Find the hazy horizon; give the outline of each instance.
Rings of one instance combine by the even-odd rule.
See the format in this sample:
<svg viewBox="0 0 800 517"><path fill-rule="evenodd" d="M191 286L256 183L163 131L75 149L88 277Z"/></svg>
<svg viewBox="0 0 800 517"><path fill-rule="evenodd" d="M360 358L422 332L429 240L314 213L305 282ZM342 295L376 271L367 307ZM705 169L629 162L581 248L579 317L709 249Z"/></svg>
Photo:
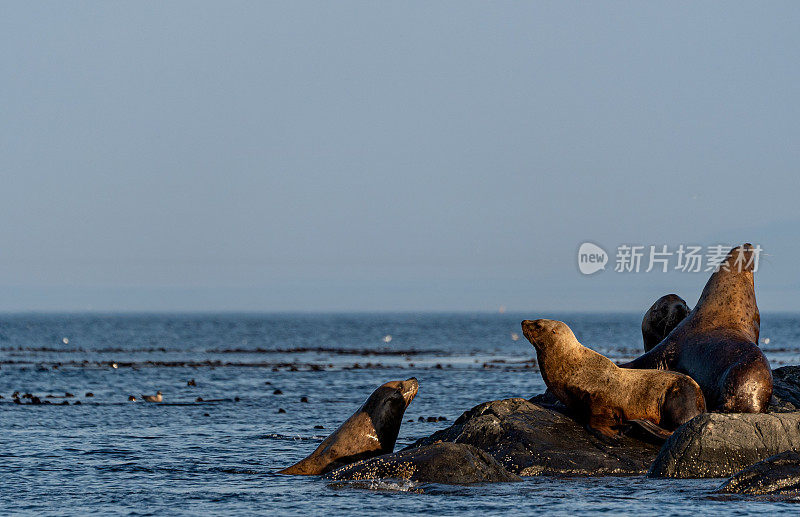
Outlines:
<svg viewBox="0 0 800 517"><path fill-rule="evenodd" d="M765 252L754 281L762 312L800 312L799 178L800 3L699 3L446 2L438 3L284 2L5 3L0 9L0 68L0 312L497 312L644 312L657 297L673 291L694 305L710 273L614 273L613 250L621 244L760 244ZM607 270L587 277L578 272L576 253L581 242L601 244L612 256Z"/></svg>

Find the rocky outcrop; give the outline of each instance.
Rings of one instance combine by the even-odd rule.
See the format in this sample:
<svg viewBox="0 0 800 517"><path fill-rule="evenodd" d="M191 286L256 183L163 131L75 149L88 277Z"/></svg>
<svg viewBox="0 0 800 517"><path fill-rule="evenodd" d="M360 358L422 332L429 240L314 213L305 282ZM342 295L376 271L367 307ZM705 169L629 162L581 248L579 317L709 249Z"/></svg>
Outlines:
<svg viewBox="0 0 800 517"><path fill-rule="evenodd" d="M490 455L470 445L440 442L414 449L406 450L361 461L338 469L325 475L326 479L337 481L355 481L391 479L425 483L462 484L521 481L520 477L510 473Z"/></svg>
<svg viewBox="0 0 800 517"><path fill-rule="evenodd" d="M786 451L750 466L739 472L725 482L716 492L726 494L764 495L797 495L800 491L800 454L793 451Z"/></svg>
<svg viewBox="0 0 800 517"><path fill-rule="evenodd" d="M769 412L787 412L800 410L800 366L784 366L773 370L773 396L770 402Z"/></svg>
<svg viewBox="0 0 800 517"><path fill-rule="evenodd" d="M637 475L645 473L658 452L658 447L632 438L625 437L614 441L596 437L563 413L543 407L521 398L515 398L483 403L466 412L451 426L417 442L405 450L423 447L440 441L471 445L491 455L510 472L524 476L547 475Z"/></svg>
<svg viewBox="0 0 800 517"><path fill-rule="evenodd" d="M693 478L726 477L752 464L787 450L800 450L800 412L787 413L755 414L727 414L707 413L699 416L677 429L664 445L650 468L649 475L655 477Z"/></svg>

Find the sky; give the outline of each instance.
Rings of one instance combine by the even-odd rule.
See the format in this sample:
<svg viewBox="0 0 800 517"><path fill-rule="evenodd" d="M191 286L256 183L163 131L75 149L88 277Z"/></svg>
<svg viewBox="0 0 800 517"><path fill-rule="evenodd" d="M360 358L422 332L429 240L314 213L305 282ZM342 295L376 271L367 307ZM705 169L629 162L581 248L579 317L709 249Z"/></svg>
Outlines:
<svg viewBox="0 0 800 517"><path fill-rule="evenodd" d="M764 251L756 276L756 294L762 311L800 311L800 202L800 5L796 2L310 2L295 0L280 2L2 2L0 16L0 311L499 311L644 311L658 297L672 291L695 303L709 272L614 272L615 251L620 244L668 246L759 243ZM582 242L598 243L610 256L605 270L586 276L578 270L577 251Z"/></svg>

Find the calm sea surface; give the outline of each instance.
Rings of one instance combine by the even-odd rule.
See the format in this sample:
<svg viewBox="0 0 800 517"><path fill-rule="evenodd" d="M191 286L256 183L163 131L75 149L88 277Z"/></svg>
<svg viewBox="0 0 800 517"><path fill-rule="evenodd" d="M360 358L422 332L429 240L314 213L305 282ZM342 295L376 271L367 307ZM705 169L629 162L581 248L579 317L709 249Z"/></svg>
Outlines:
<svg viewBox="0 0 800 517"><path fill-rule="evenodd" d="M800 511L795 503L743 500L720 500L709 495L721 480L655 480L644 478L527 478L521 483L476 486L407 485L390 482L354 487L312 478L280 476L275 471L307 455L364 401L374 388L389 380L418 377L421 391L406 413L396 449L451 424L462 412L481 402L508 397L529 397L545 390L540 375L531 362L535 352L519 331L519 322L526 317L547 317L565 320L584 344L616 360L635 357L641 348L640 314L317 314L255 315L0 315L0 514L76 515L89 513L146 515L251 514L422 514L474 516L490 513L539 513L574 515L598 512L635 515L743 514ZM800 364L800 315L762 314L761 344L773 366ZM50 405L16 405L10 397L14 391L36 395ZM128 402L129 395L151 394L161 389L165 404ZM447 422L418 422L418 417L446 417Z"/></svg>

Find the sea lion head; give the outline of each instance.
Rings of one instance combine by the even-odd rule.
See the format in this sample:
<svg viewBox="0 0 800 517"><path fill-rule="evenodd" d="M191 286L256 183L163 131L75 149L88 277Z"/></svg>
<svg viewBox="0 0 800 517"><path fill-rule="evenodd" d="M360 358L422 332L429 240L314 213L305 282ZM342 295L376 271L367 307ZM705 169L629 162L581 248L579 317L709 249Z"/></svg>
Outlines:
<svg viewBox="0 0 800 517"><path fill-rule="evenodd" d="M389 451L393 450L405 410L417 394L419 386L417 379L413 377L403 381L391 381L384 384L375 390L363 405L361 411L369 415L382 448Z"/></svg>
<svg viewBox="0 0 800 517"><path fill-rule="evenodd" d="M647 352L657 345L689 314L690 310L684 300L676 294L668 294L658 299L648 310L643 318L641 327L645 352Z"/></svg>
<svg viewBox="0 0 800 517"><path fill-rule="evenodd" d="M551 343L563 341L563 338L575 339L574 335L568 326L561 321L544 319L539 319L535 320L524 320L521 324L523 333L533 346L536 348L537 352L546 349Z"/></svg>

